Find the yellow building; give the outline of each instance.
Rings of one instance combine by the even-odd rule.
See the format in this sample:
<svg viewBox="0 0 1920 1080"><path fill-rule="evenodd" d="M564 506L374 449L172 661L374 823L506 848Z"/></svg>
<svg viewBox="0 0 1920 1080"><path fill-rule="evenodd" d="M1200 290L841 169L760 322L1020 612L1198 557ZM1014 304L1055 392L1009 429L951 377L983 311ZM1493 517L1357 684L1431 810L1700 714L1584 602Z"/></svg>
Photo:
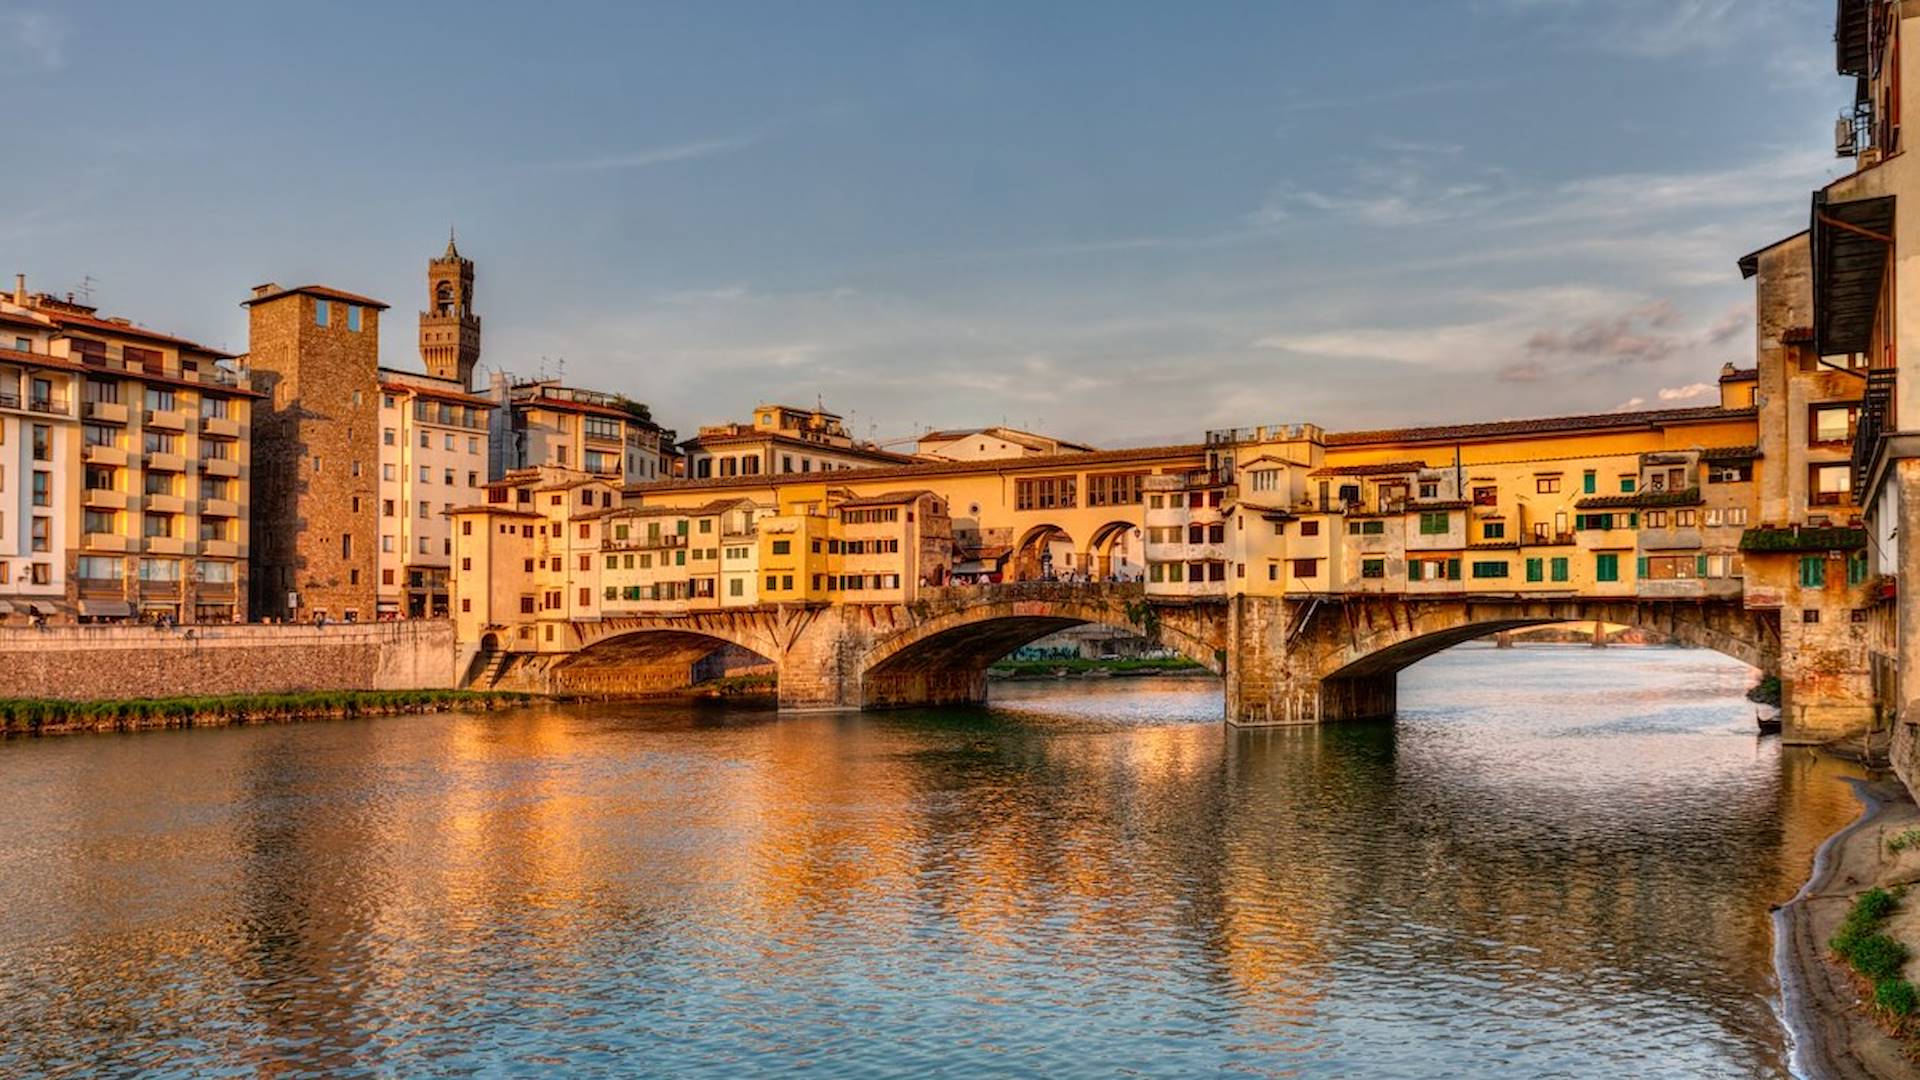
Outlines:
<svg viewBox="0 0 1920 1080"><path fill-rule="evenodd" d="M809 409L766 403L755 409L753 422L702 426L695 437L682 444L687 477L697 479L801 474L912 463L913 458L890 452L850 435L840 416L820 408Z"/></svg>
<svg viewBox="0 0 1920 1080"><path fill-rule="evenodd" d="M246 617L253 403L259 396L228 353L138 326L125 319L100 317L93 306L28 292L21 276L12 295L0 301L0 433L0 621L24 621L37 615L60 621L108 622L163 617L185 623L240 621Z"/></svg>

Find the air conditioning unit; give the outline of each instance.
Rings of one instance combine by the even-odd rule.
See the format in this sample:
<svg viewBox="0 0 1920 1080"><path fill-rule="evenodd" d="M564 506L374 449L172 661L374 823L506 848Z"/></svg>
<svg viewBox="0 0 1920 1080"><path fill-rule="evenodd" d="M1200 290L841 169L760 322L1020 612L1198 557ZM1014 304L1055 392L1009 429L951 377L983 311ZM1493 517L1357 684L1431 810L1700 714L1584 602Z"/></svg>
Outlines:
<svg viewBox="0 0 1920 1080"><path fill-rule="evenodd" d="M1851 117L1843 116L1836 120L1835 133L1835 152L1837 157L1855 157L1857 152L1854 123Z"/></svg>

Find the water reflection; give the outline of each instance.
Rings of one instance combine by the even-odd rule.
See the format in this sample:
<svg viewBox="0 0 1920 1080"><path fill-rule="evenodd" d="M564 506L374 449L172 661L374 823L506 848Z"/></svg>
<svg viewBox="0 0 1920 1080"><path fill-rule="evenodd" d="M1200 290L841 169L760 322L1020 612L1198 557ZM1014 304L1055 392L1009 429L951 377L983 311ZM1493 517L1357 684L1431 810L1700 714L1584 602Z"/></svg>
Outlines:
<svg viewBox="0 0 1920 1080"><path fill-rule="evenodd" d="M0 1073L257 1072L276 1076L584 1072L733 1076L816 1068L838 1075L1110 1075L1119 1064L1153 1076L1224 1070L1262 1075L1781 1074L1782 1041L1771 1015L1767 905L1796 889L1815 845L1854 813L1838 765L1753 738L1744 669L1698 652L1458 649L1408 673L1400 724L1247 732L1221 729L1217 684L1164 679L1005 688L994 710L787 718L753 710L611 706L11 743L0 748L13 825L0 856Z"/></svg>

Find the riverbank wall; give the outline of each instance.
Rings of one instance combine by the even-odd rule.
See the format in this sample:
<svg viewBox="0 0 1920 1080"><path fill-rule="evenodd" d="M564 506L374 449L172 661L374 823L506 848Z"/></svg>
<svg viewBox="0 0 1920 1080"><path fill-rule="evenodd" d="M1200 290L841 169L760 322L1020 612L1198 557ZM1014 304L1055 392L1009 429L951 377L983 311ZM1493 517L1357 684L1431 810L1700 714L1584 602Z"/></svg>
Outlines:
<svg viewBox="0 0 1920 1080"><path fill-rule="evenodd" d="M447 620L414 620L399 622L357 624L192 626L161 630L148 626L76 626L0 629L0 697L62 699L75 701L338 690L445 690L456 686L455 649L452 623Z"/></svg>

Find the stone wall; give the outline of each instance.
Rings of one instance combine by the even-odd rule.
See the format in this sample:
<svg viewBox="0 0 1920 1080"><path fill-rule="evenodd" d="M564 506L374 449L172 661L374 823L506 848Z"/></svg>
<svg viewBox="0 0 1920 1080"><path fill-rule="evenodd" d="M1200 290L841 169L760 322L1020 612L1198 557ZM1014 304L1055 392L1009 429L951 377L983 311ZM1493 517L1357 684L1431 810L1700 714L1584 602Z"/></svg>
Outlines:
<svg viewBox="0 0 1920 1080"><path fill-rule="evenodd" d="M368 624L200 626L162 632L149 627L101 626L0 629L0 697L39 697L78 700L321 690L446 689L455 686L453 627L447 619Z"/></svg>

